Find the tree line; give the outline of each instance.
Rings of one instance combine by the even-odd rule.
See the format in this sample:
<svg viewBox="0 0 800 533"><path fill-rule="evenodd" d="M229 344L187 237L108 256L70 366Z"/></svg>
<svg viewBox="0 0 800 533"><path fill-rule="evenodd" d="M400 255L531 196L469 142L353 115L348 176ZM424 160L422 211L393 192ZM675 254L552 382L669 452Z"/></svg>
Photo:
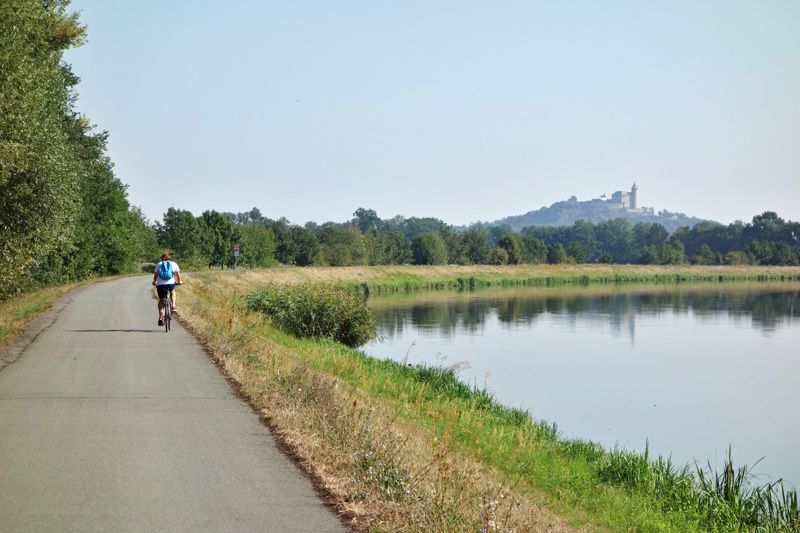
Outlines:
<svg viewBox="0 0 800 533"><path fill-rule="evenodd" d="M263 216L258 208L242 213L207 211L196 217L190 212L171 208L155 226L159 246L172 251L175 258L195 267L231 266L234 262L233 243L239 243L241 252L238 263L247 267L260 267L278 264L305 266L395 265L399 264L442 265L550 263L714 264L795 265L800 264L800 224L785 221L770 211L754 217L752 223L735 222L729 225L703 221L692 228L682 227L670 234L658 223L639 222L635 224L624 218L595 223L579 220L570 226L554 227L532 226L515 233L509 225L491 226L477 222L460 231L438 219L397 216L382 220L373 209L358 208L348 222L296 225L283 218L273 220Z"/></svg>
<svg viewBox="0 0 800 533"><path fill-rule="evenodd" d="M63 51L86 41L86 29L75 14L67 13L68 0L3 0L0 4L0 301L23 290L101 275L119 274L134 271L143 256L153 253L157 246L155 234L140 210L129 205L125 185L114 176L112 163L106 155L107 132L95 132L88 119L75 110L77 77L62 59Z"/></svg>

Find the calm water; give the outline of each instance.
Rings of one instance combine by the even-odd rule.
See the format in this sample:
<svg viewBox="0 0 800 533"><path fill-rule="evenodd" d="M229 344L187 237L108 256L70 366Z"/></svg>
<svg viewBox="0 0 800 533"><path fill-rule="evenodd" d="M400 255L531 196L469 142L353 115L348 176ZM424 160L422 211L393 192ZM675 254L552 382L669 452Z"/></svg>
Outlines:
<svg viewBox="0 0 800 533"><path fill-rule="evenodd" d="M747 284L701 284L553 289L504 289L463 292L444 291L373 297L368 301L378 320L380 338L363 349L373 356L426 364L467 362L470 366L460 372L463 380L490 388L503 404L528 409L535 418L557 423L562 434L629 449L643 450L648 439L651 452L672 456L679 464L710 463L720 469L731 445L735 465L760 463L753 469L767 482L782 477L800 486L800 431L798 381L800 377L800 282Z"/></svg>

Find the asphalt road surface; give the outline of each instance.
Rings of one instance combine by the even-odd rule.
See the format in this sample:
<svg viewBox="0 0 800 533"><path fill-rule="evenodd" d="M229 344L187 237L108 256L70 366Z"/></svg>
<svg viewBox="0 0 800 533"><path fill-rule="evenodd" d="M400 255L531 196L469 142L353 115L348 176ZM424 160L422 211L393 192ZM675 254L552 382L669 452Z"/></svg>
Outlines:
<svg viewBox="0 0 800 533"><path fill-rule="evenodd" d="M238 398L193 337L174 321L170 334L157 325L157 312L149 277L136 277L98 284L79 294L15 361L0 371L0 531L207 532L321 532L346 530L331 511L325 507L306 478L276 448L269 433L252 410Z"/></svg>

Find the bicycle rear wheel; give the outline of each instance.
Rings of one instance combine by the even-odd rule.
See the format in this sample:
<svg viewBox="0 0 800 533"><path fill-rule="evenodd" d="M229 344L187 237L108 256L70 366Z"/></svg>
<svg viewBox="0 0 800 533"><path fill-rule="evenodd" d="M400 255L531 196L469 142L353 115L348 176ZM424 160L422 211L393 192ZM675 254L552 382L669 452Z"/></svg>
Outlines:
<svg viewBox="0 0 800 533"><path fill-rule="evenodd" d="M165 332L169 332L171 328L171 303L168 297L164 299L164 320Z"/></svg>

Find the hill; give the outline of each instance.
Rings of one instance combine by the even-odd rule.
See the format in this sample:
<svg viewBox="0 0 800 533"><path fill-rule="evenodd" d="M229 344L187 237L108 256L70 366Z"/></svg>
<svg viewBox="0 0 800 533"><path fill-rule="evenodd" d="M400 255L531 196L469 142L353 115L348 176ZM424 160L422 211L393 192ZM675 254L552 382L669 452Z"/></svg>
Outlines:
<svg viewBox="0 0 800 533"><path fill-rule="evenodd" d="M557 202L548 207L544 207L521 215L507 217L488 224L487 226L510 225L514 231L519 231L528 226L571 226L575 221L580 220L595 223L621 218L626 218L634 224L638 222L658 223L664 226L669 233L682 226L694 227L701 219L680 213L674 213L664 210L657 213L651 208L632 209L618 204L598 199L587 201L578 201L574 196L569 200Z"/></svg>

